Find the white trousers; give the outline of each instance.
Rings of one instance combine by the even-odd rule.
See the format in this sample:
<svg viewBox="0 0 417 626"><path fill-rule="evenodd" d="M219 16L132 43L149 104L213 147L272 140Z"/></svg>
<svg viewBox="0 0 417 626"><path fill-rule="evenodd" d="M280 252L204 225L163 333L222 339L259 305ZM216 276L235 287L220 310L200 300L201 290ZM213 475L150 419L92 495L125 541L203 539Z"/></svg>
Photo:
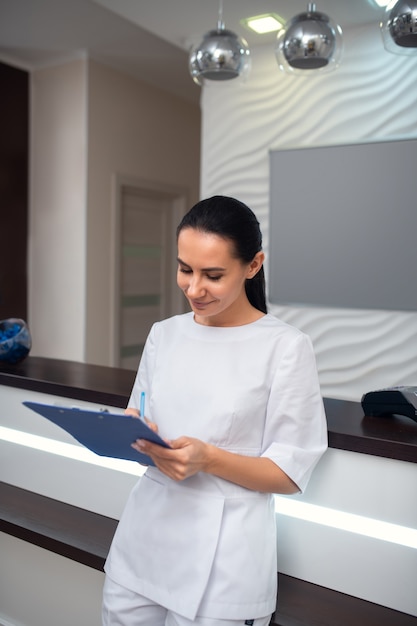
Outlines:
<svg viewBox="0 0 417 626"><path fill-rule="evenodd" d="M193 624L199 626L243 626L247 625L254 626L268 626L271 616L254 619L249 618L239 620L217 619L197 616L194 620L190 620L154 603L148 599L119 585L106 576L103 592L102 626L189 626Z"/></svg>

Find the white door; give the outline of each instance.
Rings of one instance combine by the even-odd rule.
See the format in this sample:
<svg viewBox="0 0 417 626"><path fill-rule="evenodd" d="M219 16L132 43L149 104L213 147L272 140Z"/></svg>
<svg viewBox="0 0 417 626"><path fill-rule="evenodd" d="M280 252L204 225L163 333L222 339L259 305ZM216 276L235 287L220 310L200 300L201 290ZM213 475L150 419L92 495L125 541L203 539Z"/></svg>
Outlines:
<svg viewBox="0 0 417 626"><path fill-rule="evenodd" d="M184 300L176 285L176 246L175 233L177 224L183 211L180 210L185 203L175 193L129 185L121 185L119 189L120 196L118 221L119 250L118 269L118 304L116 336L117 349L115 366L130 369L137 369L145 341L151 327L154 322L184 311Z"/></svg>

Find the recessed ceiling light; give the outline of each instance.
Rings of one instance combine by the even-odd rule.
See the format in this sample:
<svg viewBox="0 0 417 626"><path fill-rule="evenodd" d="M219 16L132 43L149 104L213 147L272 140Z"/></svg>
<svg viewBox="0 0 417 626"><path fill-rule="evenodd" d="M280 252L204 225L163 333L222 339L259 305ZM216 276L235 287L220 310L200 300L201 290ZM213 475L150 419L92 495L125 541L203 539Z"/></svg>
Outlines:
<svg viewBox="0 0 417 626"><path fill-rule="evenodd" d="M276 14L272 13L252 17L242 20L242 22L245 26L259 34L263 34L280 30L284 26L285 21Z"/></svg>

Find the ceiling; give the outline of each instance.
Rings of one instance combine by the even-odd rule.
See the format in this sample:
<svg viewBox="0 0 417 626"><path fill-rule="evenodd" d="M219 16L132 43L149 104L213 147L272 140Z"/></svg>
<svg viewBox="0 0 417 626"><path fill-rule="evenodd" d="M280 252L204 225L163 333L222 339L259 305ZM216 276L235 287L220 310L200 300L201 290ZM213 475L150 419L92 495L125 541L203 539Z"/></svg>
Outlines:
<svg viewBox="0 0 417 626"><path fill-rule="evenodd" d="M28 70L84 55L108 64L193 102L198 102L200 90L192 81L188 73L188 51L191 44L198 43L204 33L216 27L219 11L219 0L0 0L0 60ZM274 11L286 21L307 8L307 3L302 0L223 0L223 19L227 28L246 38L250 46L270 44L272 48L276 35L255 35L241 25L241 19ZM317 0L317 10L326 13L344 29L379 21L382 11L373 0Z"/></svg>

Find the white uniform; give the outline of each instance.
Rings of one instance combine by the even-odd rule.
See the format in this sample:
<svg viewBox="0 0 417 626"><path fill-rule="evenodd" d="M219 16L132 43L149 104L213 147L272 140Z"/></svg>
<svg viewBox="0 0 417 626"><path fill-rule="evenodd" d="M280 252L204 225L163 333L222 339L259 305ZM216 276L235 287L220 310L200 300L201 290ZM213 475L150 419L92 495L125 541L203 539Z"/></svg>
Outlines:
<svg viewBox="0 0 417 626"><path fill-rule="evenodd" d="M197 324L191 313L156 323L150 332L128 406L139 408L141 391L146 391L146 415L158 425L160 434L169 440L184 435L198 438L231 452L249 456L271 458L303 491L317 462L327 447L327 430L312 346L308 336L271 315L267 315L250 324L236 327L214 327ZM132 491L118 527L105 568L107 575L116 582L189 619L197 615L220 619L244 619L265 616L275 611L277 574L274 500L272 495L252 491L211 475L199 473L181 482L174 482L154 467L149 467Z"/></svg>

